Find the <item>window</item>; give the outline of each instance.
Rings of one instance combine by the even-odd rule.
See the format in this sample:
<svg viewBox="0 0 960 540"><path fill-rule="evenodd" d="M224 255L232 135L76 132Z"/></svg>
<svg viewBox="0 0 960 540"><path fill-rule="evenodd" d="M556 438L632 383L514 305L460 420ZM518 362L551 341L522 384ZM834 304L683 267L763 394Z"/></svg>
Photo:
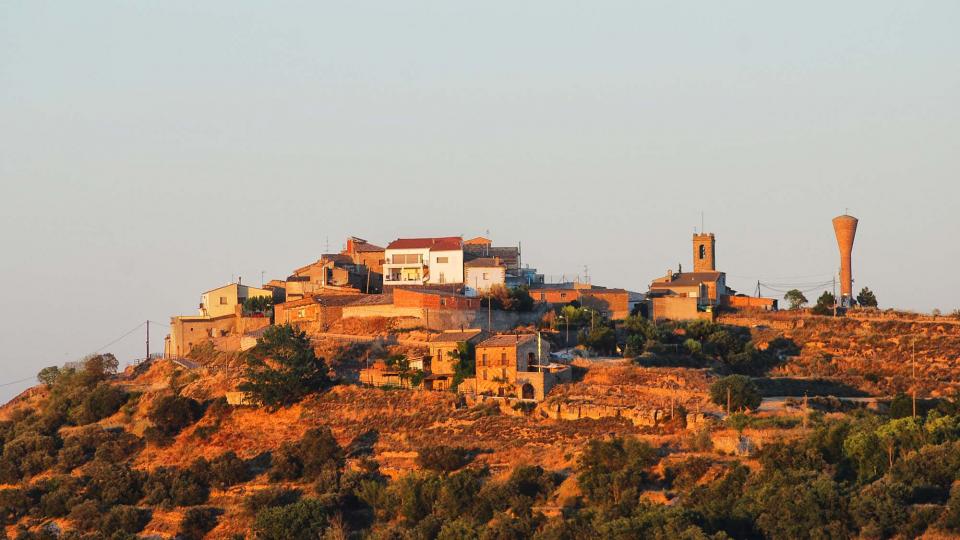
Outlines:
<svg viewBox="0 0 960 540"><path fill-rule="evenodd" d="M446 300L445 298L441 298L440 300L440 304L441 306L445 306L446 304Z"/></svg>
<svg viewBox="0 0 960 540"><path fill-rule="evenodd" d="M566 298L566 293L561 291L560 296L561 299Z"/></svg>
<svg viewBox="0 0 960 540"><path fill-rule="evenodd" d="M219 304L222 305L226 305L227 303L227 298L224 296L220 296L219 299Z"/></svg>
<svg viewBox="0 0 960 540"><path fill-rule="evenodd" d="M506 365L507 361L507 356L506 352L501 352L501 363L504 365Z"/></svg>
<svg viewBox="0 0 960 540"><path fill-rule="evenodd" d="M487 272L483 272L485 273L482 273L482 279L486 280L489 279L489 274Z"/></svg>
<svg viewBox="0 0 960 540"><path fill-rule="evenodd" d="M481 366L486 366L487 364L487 357L486 353L483 353L482 355L481 362Z"/></svg>
<svg viewBox="0 0 960 540"><path fill-rule="evenodd" d="M706 253L705 245L701 244L699 247L699 258L704 260Z"/></svg>
<svg viewBox="0 0 960 540"><path fill-rule="evenodd" d="M487 370L484 369L482 372L482 378L486 380L488 378L487 375Z"/></svg>
<svg viewBox="0 0 960 540"><path fill-rule="evenodd" d="M303 318L306 316L305 309L304 310L303 308L298 310L298 318Z"/></svg>
<svg viewBox="0 0 960 540"><path fill-rule="evenodd" d="M443 263L448 263L448 257L437 257L436 259L436 263L440 264Z"/></svg>
<svg viewBox="0 0 960 540"><path fill-rule="evenodd" d="M507 374L506 375L506 370L507 369L503 368L501 370L501 377L505 379Z"/></svg>

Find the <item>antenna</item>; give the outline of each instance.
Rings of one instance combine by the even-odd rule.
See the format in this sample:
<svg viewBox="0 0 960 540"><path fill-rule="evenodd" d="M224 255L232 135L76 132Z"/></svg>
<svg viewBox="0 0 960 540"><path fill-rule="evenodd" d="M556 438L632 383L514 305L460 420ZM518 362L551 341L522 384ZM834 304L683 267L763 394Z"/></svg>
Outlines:
<svg viewBox="0 0 960 540"><path fill-rule="evenodd" d="M326 236L325 239L325 253L329 253L329 236Z"/></svg>
<svg viewBox="0 0 960 540"><path fill-rule="evenodd" d="M584 282L588 284L590 283L589 270L587 265L584 265Z"/></svg>
<svg viewBox="0 0 960 540"><path fill-rule="evenodd" d="M703 233L705 232L704 219L704 213L705 212L701 211L701 231L699 232Z"/></svg>

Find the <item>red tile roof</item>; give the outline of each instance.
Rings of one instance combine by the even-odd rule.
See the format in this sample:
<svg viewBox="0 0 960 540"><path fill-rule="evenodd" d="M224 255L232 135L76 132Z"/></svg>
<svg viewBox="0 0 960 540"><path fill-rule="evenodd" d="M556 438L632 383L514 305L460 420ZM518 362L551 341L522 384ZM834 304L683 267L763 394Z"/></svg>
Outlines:
<svg viewBox="0 0 960 540"><path fill-rule="evenodd" d="M434 238L418 238L398 239L390 243L386 249L420 249L427 248L437 251L446 251L461 250L463 243L461 237L438 237Z"/></svg>

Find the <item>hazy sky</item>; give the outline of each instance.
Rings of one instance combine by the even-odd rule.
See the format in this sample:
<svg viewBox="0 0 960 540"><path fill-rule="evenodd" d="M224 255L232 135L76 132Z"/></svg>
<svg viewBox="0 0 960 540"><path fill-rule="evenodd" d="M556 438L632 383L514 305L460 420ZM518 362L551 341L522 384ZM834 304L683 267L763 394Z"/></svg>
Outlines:
<svg viewBox="0 0 960 540"><path fill-rule="evenodd" d="M77 359L144 321L195 313L201 292L241 275L248 284L283 276L354 234L381 244L402 236L490 234L497 244L523 243L523 260L553 276L589 271L594 283L645 291L651 279L692 258L690 236L705 211L707 229L718 234L718 265L734 288L751 293L757 280L781 283L829 279L839 264L830 219L847 208L862 220L854 251L855 286L874 289L882 305L921 310L958 308L960 154L960 2L769 2L356 2L138 1L48 2L0 1L0 276L7 292L0 316L0 384L32 376L42 367ZM142 332L110 347L124 361L143 353ZM1 401L33 383L0 386ZM160 350L166 328L155 328L154 350Z"/></svg>

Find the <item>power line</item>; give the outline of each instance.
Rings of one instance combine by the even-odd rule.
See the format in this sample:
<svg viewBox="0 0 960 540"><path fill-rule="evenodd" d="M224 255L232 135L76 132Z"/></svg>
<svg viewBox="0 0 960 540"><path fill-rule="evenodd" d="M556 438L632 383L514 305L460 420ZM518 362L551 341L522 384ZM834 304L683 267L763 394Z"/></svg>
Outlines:
<svg viewBox="0 0 960 540"><path fill-rule="evenodd" d="M0 387L4 387L13 385L36 379L35 378L35 376L31 376L26 378L15 381L0 384Z"/></svg>
<svg viewBox="0 0 960 540"><path fill-rule="evenodd" d="M141 328L147 322L142 322L135 327L118 338L95 350L94 353L98 353L118 342L130 335Z"/></svg>

